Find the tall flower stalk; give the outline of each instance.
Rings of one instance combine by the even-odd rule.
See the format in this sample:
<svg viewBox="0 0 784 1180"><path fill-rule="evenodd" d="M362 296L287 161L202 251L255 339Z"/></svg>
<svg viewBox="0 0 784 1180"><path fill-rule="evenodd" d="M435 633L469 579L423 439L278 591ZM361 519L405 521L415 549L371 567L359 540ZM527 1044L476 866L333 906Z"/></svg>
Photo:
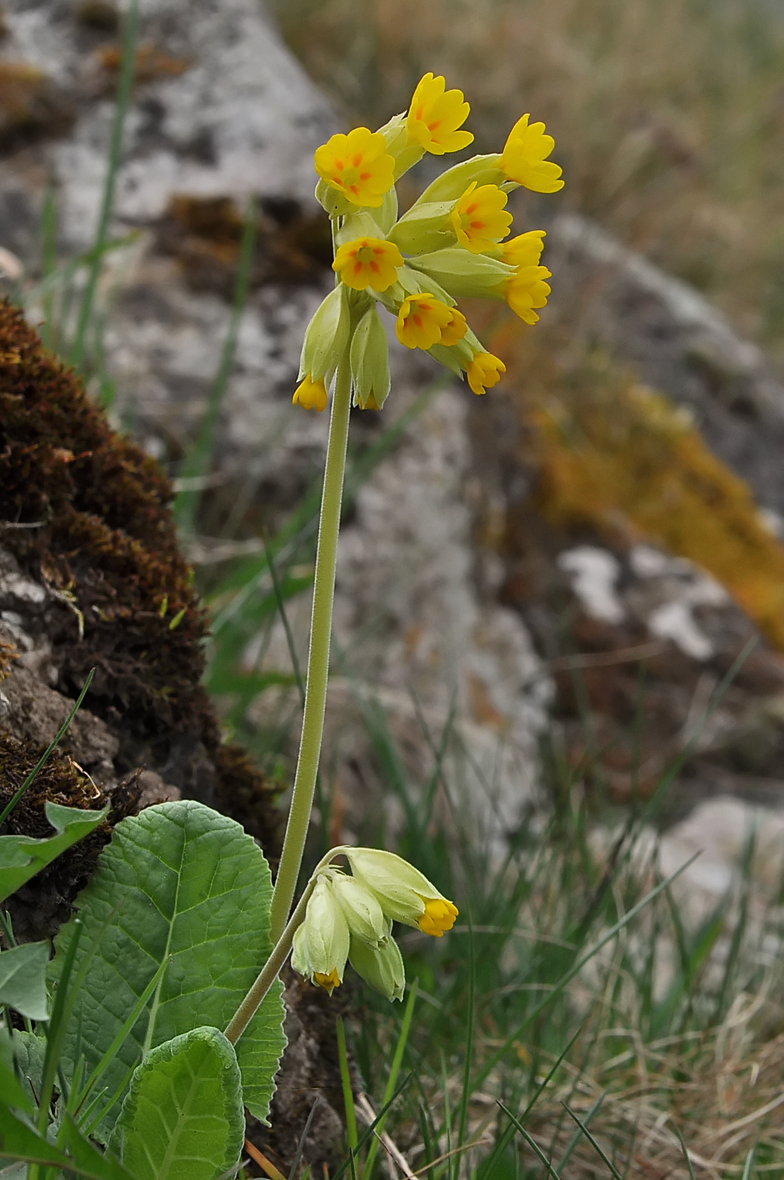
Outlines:
<svg viewBox="0 0 784 1180"><path fill-rule="evenodd" d="M337 548L351 406L380 411L391 389L387 337L377 304L394 314L396 335L404 347L423 349L480 394L497 384L505 370L502 360L486 350L457 306L459 298L478 296L504 301L527 323L534 324L550 293L550 271L541 265L544 231L534 229L507 241L513 217L507 209L508 194L520 185L543 194L562 188L561 168L547 158L555 145L542 123L530 124L527 113L514 126L501 153L474 156L444 171L400 217L395 182L427 153L439 156L466 148L474 137L462 127L471 109L460 90L447 90L444 78L427 73L418 84L408 109L374 132L364 126L332 137L315 152L316 196L331 219L336 283L311 320L303 345L298 386L292 400L305 409L324 410L333 395L318 538L305 703L298 761L283 849L272 901L271 930L277 964L294 945L294 966L330 991L339 984L347 957L374 986L394 997L401 995L402 962L389 937L392 920L415 920L422 930L438 936L451 927L458 910L414 869L396 858L374 864L384 926L373 926L369 901L362 922L357 916L357 888L375 888L361 877L361 859L351 862L358 885L346 886L332 864L336 849L321 863L289 921L312 810L325 715ZM405 905L388 902L400 873L410 875ZM246 1004L242 1020L258 1001L258 991ZM259 976L266 988L272 959Z"/></svg>

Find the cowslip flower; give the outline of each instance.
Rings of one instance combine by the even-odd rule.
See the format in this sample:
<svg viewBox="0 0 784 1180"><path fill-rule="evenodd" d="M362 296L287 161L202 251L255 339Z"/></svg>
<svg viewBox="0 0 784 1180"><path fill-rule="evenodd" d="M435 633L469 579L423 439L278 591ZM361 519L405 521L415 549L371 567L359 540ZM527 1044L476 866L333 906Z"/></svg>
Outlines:
<svg viewBox="0 0 784 1180"><path fill-rule="evenodd" d="M322 875L317 880L307 904L305 918L294 934L291 963L294 970L326 990L329 994L342 983L349 952L349 928L342 908L334 894L328 876Z"/></svg>
<svg viewBox="0 0 784 1180"><path fill-rule="evenodd" d="M323 380L313 380L308 374L296 389L292 399L292 404L299 404L306 410L315 409L321 413L326 407L328 402L328 394Z"/></svg>
<svg viewBox="0 0 784 1180"><path fill-rule="evenodd" d="M458 201L451 213L451 221L459 243L474 254L495 250L500 240L508 234L513 218L505 209L508 199L507 194L495 185L476 186L476 182L472 182Z"/></svg>
<svg viewBox="0 0 784 1180"><path fill-rule="evenodd" d="M394 159L386 152L386 141L380 132L371 132L368 128L358 127L347 134L336 134L316 150L314 159L317 172L327 184L342 194L355 206L381 207L383 195L392 188L394 181Z"/></svg>
<svg viewBox="0 0 784 1180"><path fill-rule="evenodd" d="M534 309L544 307L551 292L551 288L545 280L553 276L547 268L533 265L520 267L515 275L507 284L505 293L507 302L516 315L525 322L532 325L539 321L540 317Z"/></svg>
<svg viewBox="0 0 784 1180"><path fill-rule="evenodd" d="M396 281L398 268L404 265L404 259L397 246L393 243L377 238L365 236L345 243L339 247L331 268L337 273L344 284L356 290L366 290L369 286L378 291L384 291Z"/></svg>
<svg viewBox="0 0 784 1180"><path fill-rule="evenodd" d="M507 139L501 158L501 168L508 179L539 193L553 193L563 188L562 168L547 158L554 149L555 143L553 137L545 133L545 124L540 122L529 125L530 114L525 114L514 126Z"/></svg>
<svg viewBox="0 0 784 1180"><path fill-rule="evenodd" d="M442 333L445 328L454 324L453 310L428 292L412 295L408 295L401 305L396 322L396 333L399 340L405 347L427 349L433 345L441 342Z"/></svg>
<svg viewBox="0 0 784 1180"><path fill-rule="evenodd" d="M488 352L480 352L475 354L472 361L468 364L466 372L469 385L473 392L478 395L486 394L486 388L495 386L500 379L501 374L506 371L506 366L499 358Z"/></svg>
<svg viewBox="0 0 784 1180"><path fill-rule="evenodd" d="M420 929L436 937L451 929L458 914L457 907L440 893L427 878L410 864L395 854L383 850L361 848L346 850L345 854L358 881L375 895L384 913L391 919Z"/></svg>
<svg viewBox="0 0 784 1180"><path fill-rule="evenodd" d="M441 155L447 152L459 151L473 142L474 135L464 130L459 130L470 113L470 107L460 89L445 90L445 78L429 72L422 77L413 94L406 122L408 144L417 144L432 154Z"/></svg>
<svg viewBox="0 0 784 1180"><path fill-rule="evenodd" d="M538 266L542 255L546 230L533 230L522 234L502 244L501 249L504 262L516 267Z"/></svg>

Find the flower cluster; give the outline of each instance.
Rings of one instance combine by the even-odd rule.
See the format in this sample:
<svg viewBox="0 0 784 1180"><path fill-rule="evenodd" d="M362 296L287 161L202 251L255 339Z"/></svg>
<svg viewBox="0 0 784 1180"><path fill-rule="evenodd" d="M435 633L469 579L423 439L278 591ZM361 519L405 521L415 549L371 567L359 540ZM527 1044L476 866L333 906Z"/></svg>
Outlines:
<svg viewBox="0 0 784 1180"><path fill-rule="evenodd" d="M294 935L291 965L298 972L331 993L342 982L347 960L369 985L391 999L402 999L405 985L404 967L399 948L391 936L392 922L398 921L439 938L452 927L459 911L418 870L393 853L366 848L344 849L352 870L352 876L331 865L319 873L307 904L305 919Z"/></svg>
<svg viewBox="0 0 784 1180"><path fill-rule="evenodd" d="M543 123L530 123L527 113L514 126L501 153L475 156L443 172L400 218L395 182L427 152L438 156L468 147L474 137L462 128L470 109L460 89L446 90L445 79L428 72L417 86L408 111L396 116L375 133L364 127L333 136L315 152L315 167L320 178L315 194L334 223L336 287L318 310L308 328L302 354L299 385L293 400L306 408L324 409L336 367L348 350L355 407L381 409L390 387L387 336L377 309L378 302L395 316L397 337L404 346L426 350L480 395L498 382L505 369L502 361L485 350L455 305L459 298L479 296L502 300L526 323L535 324L549 294L551 272L540 264L544 231L530 231L506 242L513 218L506 208L509 192L521 185L540 193L552 193L562 188L561 168L547 158L555 146Z"/></svg>

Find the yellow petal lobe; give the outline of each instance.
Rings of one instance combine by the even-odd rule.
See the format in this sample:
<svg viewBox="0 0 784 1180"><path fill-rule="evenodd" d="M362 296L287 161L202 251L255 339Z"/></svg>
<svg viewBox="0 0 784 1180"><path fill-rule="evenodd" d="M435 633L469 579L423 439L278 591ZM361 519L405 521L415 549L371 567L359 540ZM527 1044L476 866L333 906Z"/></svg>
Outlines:
<svg viewBox="0 0 784 1180"><path fill-rule="evenodd" d="M425 900L425 912L419 920L419 927L424 933L437 937L441 937L447 931L451 930L459 912L456 906L450 901L444 898Z"/></svg>
<svg viewBox="0 0 784 1180"><path fill-rule="evenodd" d="M484 395L487 387L492 387L497 384L502 373L506 372L506 366L499 358L487 352L482 352L476 354L468 366L467 375L469 386L476 395Z"/></svg>
<svg viewBox="0 0 784 1180"><path fill-rule="evenodd" d="M323 380L313 381L310 376L306 376L294 393L291 403L301 405L305 410L315 409L320 412L326 408L328 400L327 391Z"/></svg>

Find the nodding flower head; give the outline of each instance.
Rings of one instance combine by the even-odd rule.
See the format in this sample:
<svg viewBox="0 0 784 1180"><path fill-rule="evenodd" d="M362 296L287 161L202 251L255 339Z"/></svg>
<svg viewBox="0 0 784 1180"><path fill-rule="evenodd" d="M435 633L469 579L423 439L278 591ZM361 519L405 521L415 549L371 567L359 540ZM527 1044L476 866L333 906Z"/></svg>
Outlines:
<svg viewBox="0 0 784 1180"><path fill-rule="evenodd" d="M406 122L408 142L417 144L432 154L441 155L447 152L459 151L473 142L474 136L465 130L459 130L470 113L470 106L464 99L463 92L458 89L446 90L444 76L435 76L430 72L424 75L417 86L412 98Z"/></svg>
<svg viewBox="0 0 784 1180"><path fill-rule="evenodd" d="M355 878L375 895L382 910L389 918L420 929L436 937L440 937L453 926L459 912L452 902L445 898L425 876L407 862L395 854L382 850L359 848L346 850L346 854Z"/></svg>
<svg viewBox="0 0 784 1180"><path fill-rule="evenodd" d="M539 193L554 193L563 187L562 168L547 158L554 149L555 139L545 133L545 124L540 122L529 125L530 114L525 114L514 126L507 139L501 158L501 168L508 179Z"/></svg>
<svg viewBox="0 0 784 1180"><path fill-rule="evenodd" d="M363 126L350 131L348 135L335 134L315 152L315 166L318 173L327 184L342 194L348 201L357 206L380 207L383 195L392 188L394 181L394 158L387 153L385 137L379 132L374 133Z"/></svg>

